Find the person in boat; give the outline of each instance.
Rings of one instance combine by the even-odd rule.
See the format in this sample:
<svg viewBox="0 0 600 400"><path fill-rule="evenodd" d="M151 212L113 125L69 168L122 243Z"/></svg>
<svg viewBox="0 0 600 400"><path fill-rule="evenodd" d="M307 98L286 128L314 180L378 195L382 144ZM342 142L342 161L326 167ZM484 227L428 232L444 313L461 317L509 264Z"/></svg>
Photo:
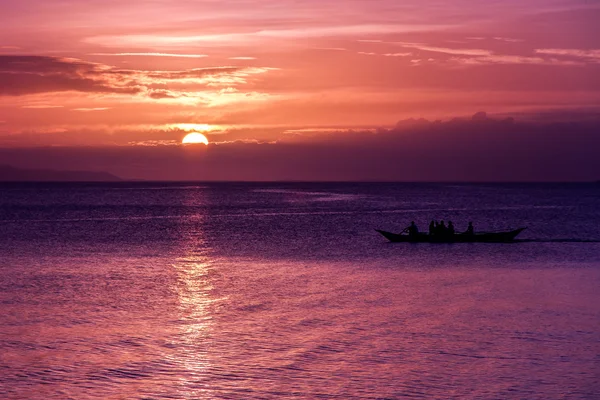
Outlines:
<svg viewBox="0 0 600 400"><path fill-rule="evenodd" d="M465 232L466 235L472 235L474 234L474 230L473 223L469 221L467 230Z"/></svg>
<svg viewBox="0 0 600 400"><path fill-rule="evenodd" d="M407 229L409 236L417 236L419 232L417 227L414 221L411 221L411 224Z"/></svg>
<svg viewBox="0 0 600 400"><path fill-rule="evenodd" d="M435 235L435 224L433 220L432 220L429 225L429 235L431 236Z"/></svg>
<svg viewBox="0 0 600 400"><path fill-rule="evenodd" d="M452 222L453 221L448 221L447 234L450 235L454 235L455 233L455 228Z"/></svg>
<svg viewBox="0 0 600 400"><path fill-rule="evenodd" d="M447 234L447 229L445 224L443 220L441 220L438 229L438 233L441 237L442 236Z"/></svg>

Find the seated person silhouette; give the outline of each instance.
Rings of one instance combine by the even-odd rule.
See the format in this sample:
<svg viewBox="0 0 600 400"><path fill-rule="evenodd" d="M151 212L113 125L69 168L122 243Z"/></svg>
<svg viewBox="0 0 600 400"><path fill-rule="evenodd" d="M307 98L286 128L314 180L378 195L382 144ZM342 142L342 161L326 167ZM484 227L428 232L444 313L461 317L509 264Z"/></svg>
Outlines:
<svg viewBox="0 0 600 400"><path fill-rule="evenodd" d="M410 226L407 229L409 236L411 236L416 237L418 234L419 233L418 228L415 223L416 222L412 221Z"/></svg>
<svg viewBox="0 0 600 400"><path fill-rule="evenodd" d="M470 222L468 223L468 227L465 233L467 235L473 235L474 233L474 229L473 224L474 223Z"/></svg>
<svg viewBox="0 0 600 400"><path fill-rule="evenodd" d="M443 220L441 220L439 226L438 230L438 234L442 236L446 235L448 232L447 233L447 228Z"/></svg>
<svg viewBox="0 0 600 400"><path fill-rule="evenodd" d="M447 234L450 235L454 235L455 233L455 228L452 222L453 221L448 221Z"/></svg>

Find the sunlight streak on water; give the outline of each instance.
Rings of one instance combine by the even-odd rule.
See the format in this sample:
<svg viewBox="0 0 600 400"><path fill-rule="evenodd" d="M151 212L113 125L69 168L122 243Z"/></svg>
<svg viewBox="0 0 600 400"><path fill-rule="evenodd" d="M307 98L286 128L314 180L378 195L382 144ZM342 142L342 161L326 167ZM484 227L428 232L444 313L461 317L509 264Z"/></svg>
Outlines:
<svg viewBox="0 0 600 400"><path fill-rule="evenodd" d="M175 356L171 356L174 361L182 364L186 372L179 377L179 392L185 398L209 399L213 398L211 391L207 388L193 388L194 380L207 375L211 367L209 359L212 319L209 308L212 301L210 297L211 286L208 273L211 266L206 257L192 256L178 259L173 266L177 273L177 293L179 304L179 311L178 326L181 332L170 344L178 350Z"/></svg>
<svg viewBox="0 0 600 400"><path fill-rule="evenodd" d="M211 367L209 356L211 349L211 344L213 324L213 317L211 313L211 305L214 301L211 294L213 287L211 279L212 264L204 235L204 215L193 215L179 222L179 229L181 236L177 246L184 255L176 258L172 266L175 274L174 290L177 297L178 307L178 317L176 321L176 325L179 332L171 339L170 345L176 352L168 356L176 363L181 365L185 371L178 375L177 391L182 398L209 399L214 397L210 387L206 384L205 379L210 373ZM185 205L202 204L204 200L202 191L185 192L181 200Z"/></svg>

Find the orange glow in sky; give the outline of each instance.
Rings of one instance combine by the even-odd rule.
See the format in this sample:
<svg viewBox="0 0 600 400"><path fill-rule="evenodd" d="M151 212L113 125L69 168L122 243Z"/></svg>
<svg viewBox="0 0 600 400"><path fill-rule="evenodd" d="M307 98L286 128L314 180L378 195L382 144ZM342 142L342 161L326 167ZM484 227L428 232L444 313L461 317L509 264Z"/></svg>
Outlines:
<svg viewBox="0 0 600 400"><path fill-rule="evenodd" d="M596 78L600 69L600 45L596 22L600 16L599 5L584 1L510 0L491 4L475 0L436 1L354 0L349 2L272 0L201 2L158 0L150 5L109 0L104 2L84 1L7 0L3 5L3 23L0 29L0 135L84 130L96 132L133 131L123 142L147 139L138 126L195 125L224 127L211 140L228 140L223 131L254 127L262 133L247 132L245 139L274 139L287 128L385 126L407 117L445 118L470 114L481 109L499 113L522 112L578 106L589 107L600 105L600 84ZM101 140L90 133L77 142L100 145ZM264 133L264 127L282 127L277 132Z"/></svg>

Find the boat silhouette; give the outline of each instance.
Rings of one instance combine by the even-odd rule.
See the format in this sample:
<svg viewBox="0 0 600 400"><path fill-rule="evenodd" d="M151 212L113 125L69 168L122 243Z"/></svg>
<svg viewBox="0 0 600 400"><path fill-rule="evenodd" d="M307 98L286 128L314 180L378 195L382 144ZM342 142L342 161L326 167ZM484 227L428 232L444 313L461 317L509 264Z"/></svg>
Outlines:
<svg viewBox="0 0 600 400"><path fill-rule="evenodd" d="M429 243L472 243L476 242L489 243L508 243L513 242L517 235L527 228L523 227L518 229L507 231L490 232L468 233L463 233L439 235L430 235L427 233L420 233L411 235L403 233L393 233L377 229L374 229L391 242L409 242L418 243L422 242Z"/></svg>

